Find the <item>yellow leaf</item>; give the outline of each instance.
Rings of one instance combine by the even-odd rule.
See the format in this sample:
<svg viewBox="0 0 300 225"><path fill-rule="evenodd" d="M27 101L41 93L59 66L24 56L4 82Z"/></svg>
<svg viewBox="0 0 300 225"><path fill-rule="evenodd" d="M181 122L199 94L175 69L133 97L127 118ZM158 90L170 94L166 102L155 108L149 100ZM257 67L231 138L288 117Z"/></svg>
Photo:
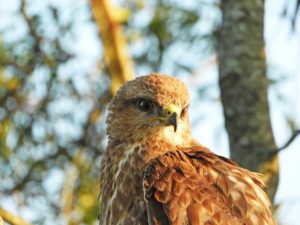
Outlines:
<svg viewBox="0 0 300 225"><path fill-rule="evenodd" d="M0 86L1 86L9 90L16 90L19 86L20 83L18 78L15 76L14 76L10 78L6 78L2 72L1 70L0 79Z"/></svg>
<svg viewBox="0 0 300 225"><path fill-rule="evenodd" d="M91 113L90 120L90 122L93 124L95 124L99 118L101 114L101 111L98 109L94 111Z"/></svg>
<svg viewBox="0 0 300 225"><path fill-rule="evenodd" d="M115 21L119 23L126 23L128 20L130 15L130 11L129 10L124 8L120 8L114 7L114 9L112 11L112 16Z"/></svg>
<svg viewBox="0 0 300 225"><path fill-rule="evenodd" d="M86 208L90 208L90 207L94 206L95 202L95 199L97 199L93 194L89 194L85 193L86 194L82 194L79 199L80 203L82 206L82 207L86 209Z"/></svg>
<svg viewBox="0 0 300 225"><path fill-rule="evenodd" d="M20 82L19 81L16 77L13 77L7 81L7 88L10 90L16 90L19 86Z"/></svg>
<svg viewBox="0 0 300 225"><path fill-rule="evenodd" d="M1 145L0 151L1 149L0 155L5 158L7 159L9 156L11 152L11 149L7 146L6 141L7 134L9 130L10 125L10 121L9 119L5 119L0 125L0 147Z"/></svg>

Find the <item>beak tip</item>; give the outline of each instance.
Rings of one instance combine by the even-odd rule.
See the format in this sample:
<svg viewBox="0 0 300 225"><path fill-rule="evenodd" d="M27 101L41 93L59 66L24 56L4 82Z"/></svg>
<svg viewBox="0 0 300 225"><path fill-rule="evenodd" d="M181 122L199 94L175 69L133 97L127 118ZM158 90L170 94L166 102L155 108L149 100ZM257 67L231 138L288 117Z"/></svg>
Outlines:
<svg viewBox="0 0 300 225"><path fill-rule="evenodd" d="M177 130L177 113L176 112L174 113L169 117L168 121L171 126L172 124L174 128L174 132L178 131Z"/></svg>

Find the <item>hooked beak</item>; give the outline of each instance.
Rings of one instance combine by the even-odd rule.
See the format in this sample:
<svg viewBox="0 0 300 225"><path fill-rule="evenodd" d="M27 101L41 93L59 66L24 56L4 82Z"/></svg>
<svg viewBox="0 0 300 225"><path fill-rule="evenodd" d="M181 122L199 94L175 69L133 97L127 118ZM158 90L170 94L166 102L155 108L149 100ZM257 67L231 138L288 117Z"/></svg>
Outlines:
<svg viewBox="0 0 300 225"><path fill-rule="evenodd" d="M170 104L166 109L167 114L166 115L166 116L159 118L164 121L165 121L167 125L172 125L174 128L174 132L176 132L178 123L178 115L180 114L180 110L179 107L175 106L174 104Z"/></svg>
<svg viewBox="0 0 300 225"><path fill-rule="evenodd" d="M168 117L167 121L171 126L172 124L174 128L174 132L176 132L177 128L177 114L175 111L172 115L171 113L171 116Z"/></svg>

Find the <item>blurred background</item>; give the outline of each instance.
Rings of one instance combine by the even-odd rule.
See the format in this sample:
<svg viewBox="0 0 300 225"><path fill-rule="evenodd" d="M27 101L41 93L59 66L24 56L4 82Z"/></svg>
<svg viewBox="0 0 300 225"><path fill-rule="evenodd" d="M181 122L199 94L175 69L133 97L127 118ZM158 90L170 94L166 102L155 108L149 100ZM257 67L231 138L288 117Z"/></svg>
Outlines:
<svg viewBox="0 0 300 225"><path fill-rule="evenodd" d="M0 216L9 224L97 224L99 184L98 174L101 157L106 145L105 120L108 102L119 87L127 80L156 71L174 76L183 80L189 88L191 99L190 111L192 128L195 138L218 154L231 157L247 168L261 172L269 187L267 191L274 203L274 213L280 225L299 225L300 199L299 163L300 155L300 138L296 138L284 149L277 153L300 128L300 16L298 0L255 1L221 0L90 0L9 0L0 0Z"/></svg>

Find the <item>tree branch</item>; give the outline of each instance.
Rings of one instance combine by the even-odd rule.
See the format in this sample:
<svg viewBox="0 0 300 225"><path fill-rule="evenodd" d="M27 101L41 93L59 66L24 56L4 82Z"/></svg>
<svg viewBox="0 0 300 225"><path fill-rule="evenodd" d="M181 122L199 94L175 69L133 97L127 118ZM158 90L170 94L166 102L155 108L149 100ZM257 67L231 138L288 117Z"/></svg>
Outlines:
<svg viewBox="0 0 300 225"><path fill-rule="evenodd" d="M11 188L4 191L6 193L10 193L21 189L26 183L29 179L32 173L34 172L35 168L41 165L50 159L54 159L61 155L65 155L70 157L66 149L62 148L60 148L56 153L49 155L41 159L36 161L32 164L24 177L19 179L18 183Z"/></svg>
<svg viewBox="0 0 300 225"><path fill-rule="evenodd" d="M28 26L30 35L35 39L35 44L34 48L36 52L38 52L42 53L41 49L40 48L42 39L38 33L37 33L33 23L30 17L27 15L26 10L26 0L21 0L21 2L20 11L23 18Z"/></svg>
<svg viewBox="0 0 300 225"><path fill-rule="evenodd" d="M265 151L269 154L276 154L288 147L296 138L300 133L300 129L296 130L288 140L282 147L273 149L269 149L268 151Z"/></svg>
<svg viewBox="0 0 300 225"><path fill-rule="evenodd" d="M70 225L74 224L74 215L71 213L74 211L73 206L74 208L75 194L75 186L76 180L78 177L77 172L74 166L70 166L72 167L69 167L66 173L65 181L62 188L61 194L62 212L64 216L67 221L67 224Z"/></svg>
<svg viewBox="0 0 300 225"><path fill-rule="evenodd" d="M0 225L4 224L3 223L1 217L2 217L4 221L12 225L31 225L31 224L25 221L21 217L14 215L6 210L2 208L0 208Z"/></svg>
<svg viewBox="0 0 300 225"><path fill-rule="evenodd" d="M117 8L113 6L109 0L90 0L91 9L93 14L94 19L97 26L103 43L104 51L104 55L106 62L108 66L109 73L111 77L111 92L113 96L121 85L122 86L126 81L134 78L134 68L133 63L128 53L127 42L123 34L123 30L119 23L115 17L116 12Z"/></svg>
<svg viewBox="0 0 300 225"><path fill-rule="evenodd" d="M294 15L292 17L292 28L295 33L296 25L297 17L299 13L300 5L300 0L297 0L295 8Z"/></svg>

